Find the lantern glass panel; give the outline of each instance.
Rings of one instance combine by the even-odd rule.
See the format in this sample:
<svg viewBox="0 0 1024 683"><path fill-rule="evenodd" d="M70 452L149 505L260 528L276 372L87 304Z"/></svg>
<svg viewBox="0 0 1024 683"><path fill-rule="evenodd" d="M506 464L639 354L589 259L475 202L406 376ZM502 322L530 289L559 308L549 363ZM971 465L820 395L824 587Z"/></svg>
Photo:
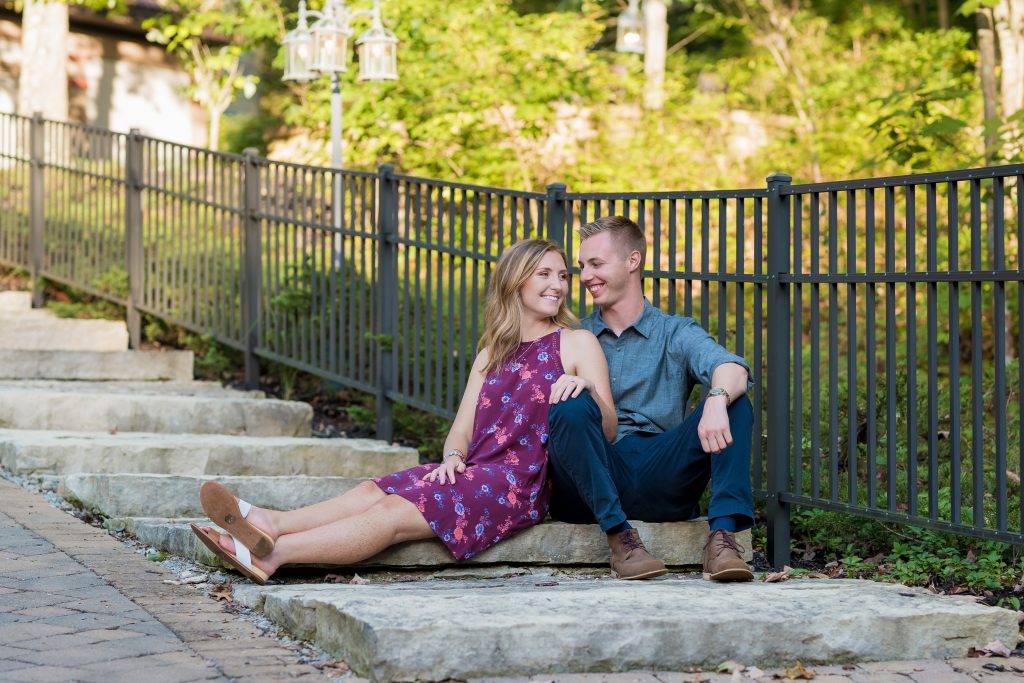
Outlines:
<svg viewBox="0 0 1024 683"><path fill-rule="evenodd" d="M644 28L642 19L637 12L628 9L619 16L617 23L617 35L616 48L617 52L642 54L644 50Z"/></svg>
<svg viewBox="0 0 1024 683"><path fill-rule="evenodd" d="M312 32L313 36L314 59L312 68L322 73L344 73L347 69L348 33L329 22L322 20L313 26Z"/></svg>
<svg viewBox="0 0 1024 683"><path fill-rule="evenodd" d="M374 26L362 35L357 42L359 54L360 67L359 80L370 81L395 80L399 77L397 71L397 38L389 31L381 26Z"/></svg>
<svg viewBox="0 0 1024 683"><path fill-rule="evenodd" d="M312 47L312 41L308 31L304 30L296 30L289 33L284 40L285 52L285 62L284 79L302 81L311 80L316 76L311 69Z"/></svg>

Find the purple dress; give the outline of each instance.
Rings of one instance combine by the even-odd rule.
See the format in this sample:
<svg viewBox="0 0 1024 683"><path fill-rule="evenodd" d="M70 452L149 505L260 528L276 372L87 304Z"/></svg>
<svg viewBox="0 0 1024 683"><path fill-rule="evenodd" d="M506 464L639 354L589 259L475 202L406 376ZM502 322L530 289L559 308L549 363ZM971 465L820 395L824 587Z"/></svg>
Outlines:
<svg viewBox="0 0 1024 683"><path fill-rule="evenodd" d="M468 449L466 473L457 476L455 485L424 481L423 476L439 466L430 463L373 480L384 492L400 496L415 504L431 527L457 560L465 560L523 529L538 523L547 516L552 486L547 477L548 401L551 385L564 373L559 352L560 329L529 343L522 343L502 366L487 375L477 400L472 439Z"/></svg>

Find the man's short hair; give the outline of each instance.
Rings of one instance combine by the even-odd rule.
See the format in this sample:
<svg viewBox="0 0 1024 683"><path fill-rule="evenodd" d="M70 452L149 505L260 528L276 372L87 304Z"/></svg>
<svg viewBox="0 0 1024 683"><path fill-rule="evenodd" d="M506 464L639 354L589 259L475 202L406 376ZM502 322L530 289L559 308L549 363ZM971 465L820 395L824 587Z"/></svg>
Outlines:
<svg viewBox="0 0 1024 683"><path fill-rule="evenodd" d="M617 243L625 252L622 256L626 256L633 251L638 251L641 256L640 269L642 273L646 257L647 248L645 235L636 223L624 216L606 216L598 219L581 226L577 231L582 241L604 232L610 232Z"/></svg>

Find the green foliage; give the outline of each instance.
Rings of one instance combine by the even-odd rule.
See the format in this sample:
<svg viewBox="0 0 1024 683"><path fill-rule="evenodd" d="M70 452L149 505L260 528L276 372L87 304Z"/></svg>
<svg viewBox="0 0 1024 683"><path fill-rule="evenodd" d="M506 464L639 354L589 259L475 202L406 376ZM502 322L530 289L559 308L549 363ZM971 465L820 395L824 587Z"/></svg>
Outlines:
<svg viewBox="0 0 1024 683"><path fill-rule="evenodd" d="M914 527L882 524L874 521L816 509L799 509L793 516L793 533L801 547L815 551L817 561L836 561L841 563L847 574L912 585L931 586L944 590L967 590L978 593L1008 591L1019 583L1024 572L1024 559L1019 548L1009 544L971 539Z"/></svg>
<svg viewBox="0 0 1024 683"><path fill-rule="evenodd" d="M240 364L239 354L231 349L218 342L210 335L199 335L183 332L181 338L183 345L194 352L195 356L194 369L196 376L202 379L222 380L230 376Z"/></svg>

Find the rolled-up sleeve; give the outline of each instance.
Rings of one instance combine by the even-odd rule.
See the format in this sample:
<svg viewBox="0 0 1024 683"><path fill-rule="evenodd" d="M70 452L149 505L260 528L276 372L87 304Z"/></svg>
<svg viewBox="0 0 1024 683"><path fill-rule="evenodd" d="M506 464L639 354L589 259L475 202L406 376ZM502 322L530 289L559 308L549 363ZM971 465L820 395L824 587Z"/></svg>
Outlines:
<svg viewBox="0 0 1024 683"><path fill-rule="evenodd" d="M678 317L670 346L671 352L676 359L687 371L694 383L710 386L715 368L724 363L735 363L746 369L748 374L748 389L753 386L752 375L748 363L741 357L728 351L719 344L692 318Z"/></svg>

